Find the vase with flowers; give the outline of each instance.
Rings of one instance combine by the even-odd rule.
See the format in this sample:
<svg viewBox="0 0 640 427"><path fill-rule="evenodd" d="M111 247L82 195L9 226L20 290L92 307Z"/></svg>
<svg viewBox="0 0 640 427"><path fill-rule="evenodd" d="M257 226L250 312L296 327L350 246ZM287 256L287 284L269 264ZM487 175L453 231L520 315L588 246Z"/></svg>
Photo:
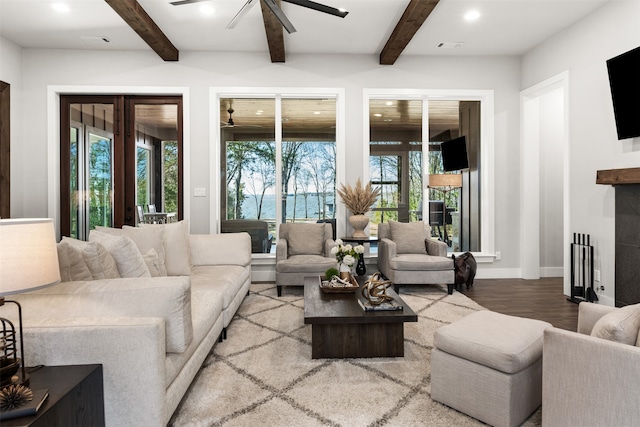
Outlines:
<svg viewBox="0 0 640 427"><path fill-rule="evenodd" d="M337 261L339 266L340 277L343 279L350 279L351 274L351 270L354 265L364 253L364 247L361 245L352 246L351 244L346 244L340 239L336 239L336 246L332 248L331 253L335 255Z"/></svg>
<svg viewBox="0 0 640 427"><path fill-rule="evenodd" d="M349 222L354 230L352 237L357 238L367 237L365 229L369 222L369 218L366 214L375 203L380 193L380 188L373 188L371 182L368 182L366 186L363 186L360 179L358 179L354 188L349 185L342 185L337 191L346 207L350 210L352 214L349 218Z"/></svg>

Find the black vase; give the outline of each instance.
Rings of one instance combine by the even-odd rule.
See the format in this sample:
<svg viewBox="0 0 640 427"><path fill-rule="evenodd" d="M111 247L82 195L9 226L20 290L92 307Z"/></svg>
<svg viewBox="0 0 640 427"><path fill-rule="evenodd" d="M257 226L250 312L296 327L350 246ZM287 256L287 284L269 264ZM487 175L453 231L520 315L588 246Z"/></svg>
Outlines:
<svg viewBox="0 0 640 427"><path fill-rule="evenodd" d="M366 273L366 268L364 260L364 256L360 256L356 265L356 270L355 268L356 274L356 275L361 276L365 275Z"/></svg>

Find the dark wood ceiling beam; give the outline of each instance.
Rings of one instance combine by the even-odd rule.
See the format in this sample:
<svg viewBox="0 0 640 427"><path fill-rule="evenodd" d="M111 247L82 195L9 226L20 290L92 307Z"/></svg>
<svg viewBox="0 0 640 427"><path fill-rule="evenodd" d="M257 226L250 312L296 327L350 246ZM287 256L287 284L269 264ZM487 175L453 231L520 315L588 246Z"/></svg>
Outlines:
<svg viewBox="0 0 640 427"><path fill-rule="evenodd" d="M380 64L385 65L393 65L403 51L439 2L439 0L411 0L387 42L380 55Z"/></svg>
<svg viewBox="0 0 640 427"><path fill-rule="evenodd" d="M136 0L105 0L138 35L165 61L178 61L179 51L171 42L157 25Z"/></svg>
<svg viewBox="0 0 640 427"><path fill-rule="evenodd" d="M283 27L282 25L264 2L260 1L265 30L271 59L271 63L285 62L285 57L284 34ZM277 5L281 6L281 0L275 0Z"/></svg>

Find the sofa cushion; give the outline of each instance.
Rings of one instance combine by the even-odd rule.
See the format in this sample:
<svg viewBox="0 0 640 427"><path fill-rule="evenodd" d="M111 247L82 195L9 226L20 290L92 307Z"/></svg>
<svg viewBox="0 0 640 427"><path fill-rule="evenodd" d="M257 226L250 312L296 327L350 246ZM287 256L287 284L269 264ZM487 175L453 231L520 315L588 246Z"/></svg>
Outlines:
<svg viewBox="0 0 640 427"><path fill-rule="evenodd" d="M191 271L191 258L189 228L187 219L178 222L165 224L141 224L140 228L154 228L163 230L163 239L165 255L165 263L168 276L190 275Z"/></svg>
<svg viewBox="0 0 640 427"><path fill-rule="evenodd" d="M143 254L143 258L148 269L150 273L151 277L161 277L166 276L166 268L165 270L165 274L162 274L161 266L159 257L155 249L151 248L147 253Z"/></svg>
<svg viewBox="0 0 640 427"><path fill-rule="evenodd" d="M324 238L325 224L310 224L302 223L298 224L294 223L289 225L288 240L288 252L289 256L296 255L323 255Z"/></svg>
<svg viewBox="0 0 640 427"><path fill-rule="evenodd" d="M432 271L453 270L454 268L453 259L445 257L418 254L412 253L414 254L405 254L399 255L391 259L389 262L390 267L395 270L410 271Z"/></svg>
<svg viewBox="0 0 640 427"><path fill-rule="evenodd" d="M633 304L617 309L601 317L596 323L591 333L592 336L631 345L635 345L637 341L640 328L640 304Z"/></svg>
<svg viewBox="0 0 640 427"><path fill-rule="evenodd" d="M337 268L337 261L333 258L324 257L319 255L296 255L280 261L276 265L276 271L282 273L299 273L322 274L329 268Z"/></svg>
<svg viewBox="0 0 640 427"><path fill-rule="evenodd" d="M155 317L165 319L166 351L181 353L188 347L193 337L191 313L191 289L189 277L164 277L152 278L127 278L82 282L64 282L39 290L21 294L18 299L26 311L37 311L39 318L82 318L115 317Z"/></svg>
<svg viewBox="0 0 640 427"><path fill-rule="evenodd" d="M61 278L61 282L91 280L94 278L93 277L84 259L81 251L67 242L63 241L57 244L58 259Z"/></svg>
<svg viewBox="0 0 640 427"><path fill-rule="evenodd" d="M190 234L191 260L193 266L222 265L235 265L246 266L251 264L250 237L247 233L224 233L220 234Z"/></svg>
<svg viewBox="0 0 640 427"><path fill-rule="evenodd" d="M63 237L61 243L69 244L82 253L82 257L91 273L94 280L119 278L121 277L115 260L111 254L106 249L106 248L97 242L87 242L67 237Z"/></svg>
<svg viewBox="0 0 640 427"><path fill-rule="evenodd" d="M420 221L416 222L405 223L394 221L389 221L389 223L391 234L391 238L396 244L398 254L406 254L410 253L415 254L427 254L425 241L426 235L424 227L424 223Z"/></svg>
<svg viewBox="0 0 640 427"><path fill-rule="evenodd" d="M160 272L159 276L166 276L165 255L163 233L163 229L154 227L148 228L125 226L121 228L113 228L97 226L95 230L117 236L125 236L131 239L135 244L143 256L149 253L150 249L154 249L158 257L158 262L157 267Z"/></svg>
<svg viewBox="0 0 640 427"><path fill-rule="evenodd" d="M245 282L250 276L250 270L246 267L227 265L219 265L215 266L193 266L191 278L193 292L207 290L215 292L217 298L221 299L223 311L227 309Z"/></svg>
<svg viewBox="0 0 640 427"><path fill-rule="evenodd" d="M89 241L99 243L104 246L113 257L116 263L120 277L152 277L142 255L133 241L129 238L125 236L116 236L94 230L91 230L89 237Z"/></svg>

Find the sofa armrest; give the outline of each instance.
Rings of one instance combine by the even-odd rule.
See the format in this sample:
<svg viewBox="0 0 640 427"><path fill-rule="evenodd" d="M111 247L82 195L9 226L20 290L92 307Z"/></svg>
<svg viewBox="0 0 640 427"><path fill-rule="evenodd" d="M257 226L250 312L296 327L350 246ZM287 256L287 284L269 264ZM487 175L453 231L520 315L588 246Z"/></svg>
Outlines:
<svg viewBox="0 0 640 427"><path fill-rule="evenodd" d="M251 237L246 231L239 233L228 233L201 235L190 235L191 255L191 261L193 266L210 265L234 265L247 266L251 264Z"/></svg>
<svg viewBox="0 0 640 427"><path fill-rule="evenodd" d="M280 238L277 243L276 248L276 263L287 259L288 257L288 249L287 240L282 238Z"/></svg>
<svg viewBox="0 0 640 427"><path fill-rule="evenodd" d="M332 249L337 246L335 240L331 239L326 239L324 245L324 256L327 257L334 257L334 255L330 253Z"/></svg>
<svg viewBox="0 0 640 427"><path fill-rule="evenodd" d="M397 256L397 246L395 242L387 238L381 238L378 244L378 268L381 273L388 279L392 279L391 275L390 266L390 260Z"/></svg>
<svg viewBox="0 0 640 427"><path fill-rule="evenodd" d="M191 291L190 278L183 276L170 276L172 277L107 279L91 281L63 282L45 289L18 295L14 298L21 303L25 322L48 318L53 319L94 317L133 318L156 317L163 319L166 331L166 352L182 353L187 348L193 337L191 313Z"/></svg>
<svg viewBox="0 0 640 427"><path fill-rule="evenodd" d="M48 365L102 364L105 401L105 411L106 425L117 426L162 426L164 422L165 388L165 336L163 319L155 317L143 318L95 318L41 319L29 322L24 328L25 358L27 366Z"/></svg>
<svg viewBox="0 0 640 427"><path fill-rule="evenodd" d="M436 256L447 257L447 245L445 242L437 240L427 237L425 241L426 250L429 255Z"/></svg>
<svg viewBox="0 0 640 427"><path fill-rule="evenodd" d="M555 328L547 328L544 333L543 354L543 367L542 426L611 426L636 425L640 416L640 407L637 393L640 376L640 348Z"/></svg>
<svg viewBox="0 0 640 427"><path fill-rule="evenodd" d="M595 324L601 317L610 312L616 310L616 307L607 306L588 302L581 302L579 305L578 321L577 332L583 334L590 335Z"/></svg>

